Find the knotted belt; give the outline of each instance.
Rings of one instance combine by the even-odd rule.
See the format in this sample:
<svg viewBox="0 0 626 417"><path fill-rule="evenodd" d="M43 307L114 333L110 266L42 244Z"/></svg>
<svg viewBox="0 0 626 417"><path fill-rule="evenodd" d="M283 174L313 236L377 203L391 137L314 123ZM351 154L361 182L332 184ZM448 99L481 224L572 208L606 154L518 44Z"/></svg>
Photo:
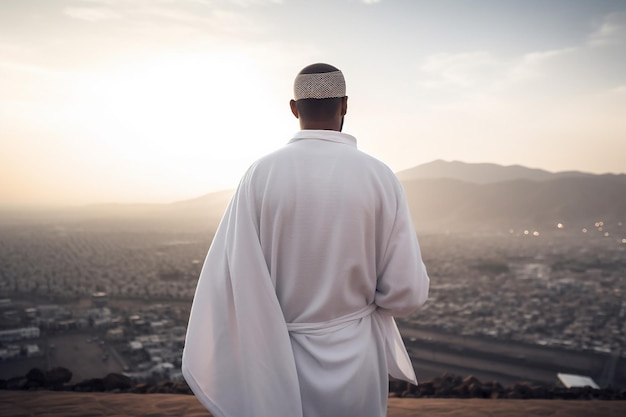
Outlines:
<svg viewBox="0 0 626 417"><path fill-rule="evenodd" d="M324 322L302 323L286 323L288 331L291 333L302 334L308 334L321 335L331 333L342 329L348 326L351 322L371 315L378 307L374 304L369 304L363 308L352 313Z"/></svg>
<svg viewBox="0 0 626 417"><path fill-rule="evenodd" d="M290 333L301 334L310 334L319 335L328 334L342 329L346 327L356 320L361 319L370 315L378 324L382 330L386 351L388 370L393 377L410 381L417 385L417 380L409 357L405 347L400 333L393 317L378 312L376 304L370 304L365 307L357 311L325 322L305 323L286 323L287 328Z"/></svg>

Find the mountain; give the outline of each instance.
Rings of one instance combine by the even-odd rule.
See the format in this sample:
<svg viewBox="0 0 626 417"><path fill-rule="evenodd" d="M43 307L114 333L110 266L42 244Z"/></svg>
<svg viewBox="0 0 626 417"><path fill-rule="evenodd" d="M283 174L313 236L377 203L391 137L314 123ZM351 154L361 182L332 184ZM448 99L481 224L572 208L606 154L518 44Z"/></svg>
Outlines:
<svg viewBox="0 0 626 417"><path fill-rule="evenodd" d="M99 223L106 226L126 224L125 228L132 228L168 231L179 231L183 232L204 231L214 232L217 227L234 191L230 189L211 193L192 199L179 201L167 204L105 204L93 205L73 210L73 219L88 222L92 225Z"/></svg>
<svg viewBox="0 0 626 417"><path fill-rule="evenodd" d="M615 224L626 224L626 181L618 176L591 176L582 178L560 178L544 181L517 180L480 184L470 183L452 179L418 179L403 182L411 212L417 229L425 231L461 231L476 230L541 229L554 228L559 222L577 228L586 227L591 228L596 221Z"/></svg>
<svg viewBox="0 0 626 417"><path fill-rule="evenodd" d="M556 173L519 166L506 167L493 164L470 164L459 162L434 161L399 173L417 230L424 232L492 230L497 231L525 228L532 229L554 229L559 222L576 228L591 227L597 221L626 224L626 175L597 175L579 172L566 172ZM199 198L170 205L169 209L193 219L211 215L210 221L216 226L233 191L208 194Z"/></svg>
<svg viewBox="0 0 626 417"><path fill-rule="evenodd" d="M525 228L553 228L559 223L580 227L590 227L597 221L626 223L626 175L603 174L599 175L574 171L553 173L544 170L527 168L519 165L507 166L486 163L476 164L438 160L397 173L403 184L415 223L418 230L438 231L447 230L501 230Z"/></svg>
<svg viewBox="0 0 626 417"><path fill-rule="evenodd" d="M433 179L446 178L453 179L480 184L484 184L522 179L534 181L545 181L560 178L586 178L594 176L593 174L572 171L553 173L543 170L524 167L519 165L503 166L491 163L466 163L458 161L451 161L437 160L432 162L420 165L397 173L398 178L402 181L408 181L416 179Z"/></svg>
<svg viewBox="0 0 626 417"><path fill-rule="evenodd" d="M399 173L416 227L419 232L472 231L507 231L511 229L555 230L557 223L564 223L569 230L592 229L595 222L601 221L615 225L612 230L626 238L626 175L597 175L579 172L566 172L556 173L519 166L501 166L493 164L471 164L460 162L435 161ZM55 221L64 217L74 222L83 222L109 229L113 227L122 227L126 230L167 230L211 233L215 230L233 193L233 189L212 193L193 199L166 204L102 205L83 207L50 218Z"/></svg>

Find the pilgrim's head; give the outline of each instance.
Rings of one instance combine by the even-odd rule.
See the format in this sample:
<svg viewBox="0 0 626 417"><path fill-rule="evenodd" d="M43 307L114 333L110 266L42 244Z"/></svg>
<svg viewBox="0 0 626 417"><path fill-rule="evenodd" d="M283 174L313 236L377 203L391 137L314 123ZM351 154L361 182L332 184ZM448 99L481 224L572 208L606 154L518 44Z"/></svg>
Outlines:
<svg viewBox="0 0 626 417"><path fill-rule="evenodd" d="M303 68L298 74L294 82L294 98L290 102L291 110L295 117L299 119L301 129L342 130L344 117L347 111L347 101L345 80L341 71L332 65L321 63L316 63Z"/></svg>

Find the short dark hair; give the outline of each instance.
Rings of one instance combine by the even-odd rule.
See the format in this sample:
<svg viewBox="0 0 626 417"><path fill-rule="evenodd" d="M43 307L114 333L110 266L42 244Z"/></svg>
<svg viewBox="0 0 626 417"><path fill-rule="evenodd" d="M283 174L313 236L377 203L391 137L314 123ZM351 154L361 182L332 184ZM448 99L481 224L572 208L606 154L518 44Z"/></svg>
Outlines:
<svg viewBox="0 0 626 417"><path fill-rule="evenodd" d="M318 121L328 120L336 115L339 110L343 98L339 97L337 98L317 99L311 98L296 100L296 106L300 117L305 120Z"/></svg>

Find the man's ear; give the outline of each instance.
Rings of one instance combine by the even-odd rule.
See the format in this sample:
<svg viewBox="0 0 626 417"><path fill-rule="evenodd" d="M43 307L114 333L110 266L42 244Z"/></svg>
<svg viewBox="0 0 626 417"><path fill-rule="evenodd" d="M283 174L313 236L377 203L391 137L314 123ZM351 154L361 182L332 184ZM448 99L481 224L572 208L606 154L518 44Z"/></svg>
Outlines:
<svg viewBox="0 0 626 417"><path fill-rule="evenodd" d="M292 99L291 101L290 99L290 106L292 114L297 118L299 118L298 110L296 105L296 101Z"/></svg>
<svg viewBox="0 0 626 417"><path fill-rule="evenodd" d="M341 115L344 116L345 116L347 112L347 108L348 96L346 96L342 98L341 107Z"/></svg>

